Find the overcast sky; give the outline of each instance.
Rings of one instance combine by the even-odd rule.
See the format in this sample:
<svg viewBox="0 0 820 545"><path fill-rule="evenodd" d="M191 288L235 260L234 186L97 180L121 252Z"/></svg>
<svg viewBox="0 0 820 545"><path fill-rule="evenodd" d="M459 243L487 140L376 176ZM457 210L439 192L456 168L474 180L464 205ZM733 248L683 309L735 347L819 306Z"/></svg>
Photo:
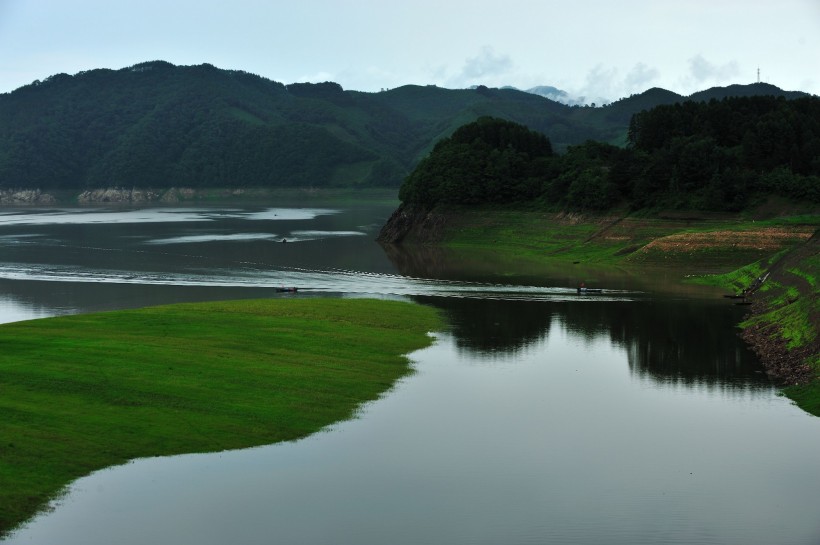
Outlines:
<svg viewBox="0 0 820 545"><path fill-rule="evenodd" d="M408 84L433 84L454 89L480 84L495 87L509 85L524 89L540 85L554 86L590 100L612 100L658 86L686 95L716 85L756 82L759 67L761 80L788 90L800 90L820 95L820 0L229 0L0 0L0 93L60 72L71 74L94 68L121 68L149 60L164 60L180 65L209 63L221 68L248 71L282 83L336 81L346 89L372 91Z"/></svg>

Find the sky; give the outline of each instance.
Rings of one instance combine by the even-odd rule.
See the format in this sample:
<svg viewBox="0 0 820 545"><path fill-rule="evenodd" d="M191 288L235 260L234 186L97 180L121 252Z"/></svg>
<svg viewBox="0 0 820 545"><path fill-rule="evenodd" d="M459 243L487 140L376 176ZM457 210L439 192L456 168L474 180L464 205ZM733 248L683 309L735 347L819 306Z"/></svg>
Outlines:
<svg viewBox="0 0 820 545"><path fill-rule="evenodd" d="M179 65L211 64L221 68L247 71L281 83L335 81L346 89L372 92L408 84L461 88L479 85L525 89L552 85L588 102L608 102L658 86L685 95L711 87L751 83L760 80L788 90L798 90L820 95L820 0L219 0L0 0L0 94L58 73L73 73L98 68L119 69L150 60L163 60Z"/></svg>

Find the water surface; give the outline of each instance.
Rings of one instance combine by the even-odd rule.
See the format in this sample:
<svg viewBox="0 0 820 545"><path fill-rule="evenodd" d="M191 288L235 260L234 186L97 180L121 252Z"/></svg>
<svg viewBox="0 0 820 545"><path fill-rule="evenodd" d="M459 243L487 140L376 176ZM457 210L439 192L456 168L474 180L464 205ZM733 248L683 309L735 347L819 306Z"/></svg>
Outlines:
<svg viewBox="0 0 820 545"><path fill-rule="evenodd" d="M523 269L482 259L479 264L439 251L384 250L372 241L390 207L294 209L279 206L198 209L9 211L0 216L0 321L173 302L248 297L376 296L411 300L440 308L450 324L432 347L412 354L416 372L379 400L364 407L358 419L337 424L305 440L233 452L139 460L77 480L53 511L39 516L7 539L7 543L70 544L148 543L441 544L597 543L808 544L820 542L815 503L820 487L820 422L782 399L734 332L743 311L710 291L680 287L662 274L623 274L583 268ZM578 296L573 287L582 279L608 288L605 294ZM280 285L300 286L297 295L275 293Z"/></svg>

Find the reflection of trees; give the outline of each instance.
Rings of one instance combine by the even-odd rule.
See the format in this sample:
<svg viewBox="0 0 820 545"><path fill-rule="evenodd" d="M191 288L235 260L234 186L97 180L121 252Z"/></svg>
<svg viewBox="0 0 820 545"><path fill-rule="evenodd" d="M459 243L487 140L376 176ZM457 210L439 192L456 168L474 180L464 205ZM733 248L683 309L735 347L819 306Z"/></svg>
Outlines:
<svg viewBox="0 0 820 545"><path fill-rule="evenodd" d="M406 276L429 278L442 278L450 267L449 249L437 246L413 245L382 244L382 248L389 259L400 273Z"/></svg>
<svg viewBox="0 0 820 545"><path fill-rule="evenodd" d="M424 297L416 297L419 302L440 308L446 315L457 344L461 348L482 354L489 353L515 353L549 333L551 318L549 309L542 302L522 301L509 301L481 299Z"/></svg>
<svg viewBox="0 0 820 545"><path fill-rule="evenodd" d="M630 369L635 376L665 383L673 382L685 385L708 385L719 384L724 387L743 386L766 381L758 363L737 335L738 309L724 301L684 300L667 300L611 302L579 301L553 302L510 301L423 297L419 301L442 309L450 321L453 333L460 348L482 355L505 353L511 356L549 334L551 325L559 324L575 335L584 337L591 341L602 336L626 351Z"/></svg>
<svg viewBox="0 0 820 545"><path fill-rule="evenodd" d="M760 382L763 378L759 364L737 335L737 323L740 317L736 308L723 301L683 300L655 300L641 302L566 304L558 311L568 328L585 335L607 334L612 342L626 350L631 371L636 375L662 382L679 382L685 384L737 383Z"/></svg>

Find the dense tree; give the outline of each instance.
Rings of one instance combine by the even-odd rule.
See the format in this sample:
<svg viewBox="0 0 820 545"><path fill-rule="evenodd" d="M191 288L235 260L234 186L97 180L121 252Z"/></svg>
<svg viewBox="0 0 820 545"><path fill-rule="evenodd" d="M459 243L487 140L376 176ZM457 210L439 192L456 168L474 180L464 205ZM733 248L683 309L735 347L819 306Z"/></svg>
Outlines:
<svg viewBox="0 0 820 545"><path fill-rule="evenodd" d="M533 132L509 122L488 118L460 127L451 138L442 140L407 179L399 192L402 201L428 206L440 203L497 203L517 201L538 202L547 207L604 210L621 203L633 208L662 207L735 211L746 207L756 194L773 194L820 203L820 99L813 97L790 100L772 97L745 97L704 103L689 102L659 107L634 115L629 128L629 145L625 148L593 141L568 147L566 154L554 156Z"/></svg>
<svg viewBox="0 0 820 545"><path fill-rule="evenodd" d="M663 204L713 209L734 210L743 208L755 192L776 193L787 197L817 201L813 183L820 174L820 99L812 96L788 100L782 97L756 96L661 106L635 115L630 123L629 148L649 155L642 172L638 173L633 183L644 193L639 203L646 204L647 200ZM666 170L662 177L668 178L668 186L659 181L657 172Z"/></svg>
<svg viewBox="0 0 820 545"><path fill-rule="evenodd" d="M618 186L610 179L611 165L619 150L615 146L589 141L581 145L569 147L567 153L555 159L554 172L558 172L556 177L545 179L543 188L545 201L552 204L564 205L574 208L601 210L609 208L618 197Z"/></svg>
<svg viewBox="0 0 820 545"><path fill-rule="evenodd" d="M532 131L521 125L504 120L488 117L483 117L474 122L463 126L456 130L451 137L441 140L427 158L423 159L417 167L408 177L400 190L400 197L403 201L426 205L438 203L456 203L471 204L491 202L508 202L532 199L538 195L545 162L537 161L552 156L552 148L548 139L542 134Z"/></svg>
<svg viewBox="0 0 820 545"><path fill-rule="evenodd" d="M334 83L284 85L246 72L217 69L212 65L181 66L155 60L119 70L91 70L74 75L58 74L0 96L0 188L79 189L104 186L166 187L170 186L375 185L396 187L412 172L403 196L428 202L495 202L536 201L548 206L603 208L622 201L634 206L739 207L758 192L775 192L797 198L816 198L811 185L820 177L820 115L817 98L752 97L718 101L729 94L787 94L774 87L758 85L709 90L697 103L656 88L601 108L573 108L515 89L444 89L433 86L407 86L379 93L347 92ZM485 116L496 119L472 125L472 121Z"/></svg>

